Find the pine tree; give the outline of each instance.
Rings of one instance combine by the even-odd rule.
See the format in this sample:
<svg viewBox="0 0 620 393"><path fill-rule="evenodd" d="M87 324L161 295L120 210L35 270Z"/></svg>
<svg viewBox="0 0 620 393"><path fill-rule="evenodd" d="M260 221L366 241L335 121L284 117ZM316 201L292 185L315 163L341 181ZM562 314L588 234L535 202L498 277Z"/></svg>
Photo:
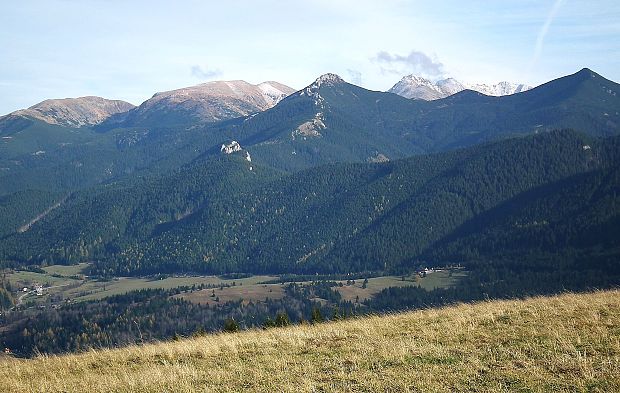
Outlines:
<svg viewBox="0 0 620 393"><path fill-rule="evenodd" d="M284 326L288 326L290 323L289 317L287 316L289 315L284 312L283 312L276 314L275 325L280 327Z"/></svg>
<svg viewBox="0 0 620 393"><path fill-rule="evenodd" d="M239 326L237 322L233 319L231 318L227 318L224 323L224 328L222 329L226 332L235 332L239 331Z"/></svg>
<svg viewBox="0 0 620 393"><path fill-rule="evenodd" d="M311 317L311 323L317 323L322 322L325 320L324 319L319 308L318 307L314 307L312 310Z"/></svg>

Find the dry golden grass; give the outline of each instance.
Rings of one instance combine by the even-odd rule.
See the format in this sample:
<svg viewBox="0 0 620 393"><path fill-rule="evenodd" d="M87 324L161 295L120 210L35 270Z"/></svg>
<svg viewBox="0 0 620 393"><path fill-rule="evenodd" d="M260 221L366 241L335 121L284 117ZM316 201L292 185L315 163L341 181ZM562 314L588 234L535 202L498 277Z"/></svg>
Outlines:
<svg viewBox="0 0 620 393"><path fill-rule="evenodd" d="M536 298L523 301L498 301L316 325L216 335L182 341L91 352L77 355L40 357L32 360L4 359L0 373L0 390L11 392L188 392L207 391L226 392L249 391L280 392L360 391L371 392L444 392L467 391L490 392L581 392L620 392L620 291L608 291L581 295L570 294L549 298Z"/></svg>

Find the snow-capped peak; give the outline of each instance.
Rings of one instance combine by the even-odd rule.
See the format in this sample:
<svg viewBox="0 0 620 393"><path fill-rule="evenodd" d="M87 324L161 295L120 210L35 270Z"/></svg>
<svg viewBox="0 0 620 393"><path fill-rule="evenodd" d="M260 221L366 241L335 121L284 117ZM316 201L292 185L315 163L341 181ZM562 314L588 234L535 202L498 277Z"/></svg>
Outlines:
<svg viewBox="0 0 620 393"><path fill-rule="evenodd" d="M496 96L500 96L513 94L525 91L531 89L531 87L523 84L519 84L503 81L493 85L481 84L475 84L470 86L470 89L480 92L487 95Z"/></svg>
<svg viewBox="0 0 620 393"><path fill-rule="evenodd" d="M449 95L455 94L466 89L466 86L461 83L453 78L447 78L449 79L440 80L436 82L436 86L440 89L440 91Z"/></svg>
<svg viewBox="0 0 620 393"><path fill-rule="evenodd" d="M523 84L518 84L507 82L500 82L494 85L480 84L470 84L462 83L452 78L449 78L433 82L425 78L413 75L409 75L404 77L388 91L408 98L430 100L440 99L457 93L464 90L469 89L488 95L497 96L509 95L525 91L531 89L531 87Z"/></svg>
<svg viewBox="0 0 620 393"><path fill-rule="evenodd" d="M403 77L400 82L417 83L415 84L433 86L434 84L428 79L418 76L412 74Z"/></svg>
<svg viewBox="0 0 620 393"><path fill-rule="evenodd" d="M404 77L396 84L392 87L389 91L400 95L407 98L413 98L427 100L432 100L441 98L444 94L440 87L428 79L414 75L409 75Z"/></svg>

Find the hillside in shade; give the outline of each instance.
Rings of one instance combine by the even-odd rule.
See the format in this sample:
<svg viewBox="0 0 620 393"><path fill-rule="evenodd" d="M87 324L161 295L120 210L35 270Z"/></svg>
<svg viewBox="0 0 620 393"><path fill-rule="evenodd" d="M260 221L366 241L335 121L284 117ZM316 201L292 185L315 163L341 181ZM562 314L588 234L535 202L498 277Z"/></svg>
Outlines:
<svg viewBox="0 0 620 393"><path fill-rule="evenodd" d="M594 139L572 131L559 131L496 142L445 153L420 156L385 163L339 164L315 168L288 175L247 160L247 150L200 160L170 174L116 182L76 192L23 233L15 233L0 240L0 255L19 264L93 261L99 274L135 274L179 271L277 273L337 273L413 268L420 259L469 261L481 257L493 259L498 250L513 251L517 261L522 255L552 253L555 263L568 262L562 253L569 248L591 255L602 247L617 256L618 242L608 235L618 229L618 138ZM14 229L25 224L15 222Z"/></svg>

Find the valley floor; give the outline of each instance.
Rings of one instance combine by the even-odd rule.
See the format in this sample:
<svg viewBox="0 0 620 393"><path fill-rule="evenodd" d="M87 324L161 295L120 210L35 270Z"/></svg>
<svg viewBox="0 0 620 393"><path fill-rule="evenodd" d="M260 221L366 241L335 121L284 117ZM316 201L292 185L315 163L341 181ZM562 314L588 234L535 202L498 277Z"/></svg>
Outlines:
<svg viewBox="0 0 620 393"><path fill-rule="evenodd" d="M522 301L496 301L321 324L213 335L172 342L62 356L43 356L29 360L0 358L0 392L107 392L286 391L449 392L460 391L509 392L552 391L586 391L605 392L620 391L620 291L605 291L588 294L569 294L548 298L535 298Z"/></svg>

